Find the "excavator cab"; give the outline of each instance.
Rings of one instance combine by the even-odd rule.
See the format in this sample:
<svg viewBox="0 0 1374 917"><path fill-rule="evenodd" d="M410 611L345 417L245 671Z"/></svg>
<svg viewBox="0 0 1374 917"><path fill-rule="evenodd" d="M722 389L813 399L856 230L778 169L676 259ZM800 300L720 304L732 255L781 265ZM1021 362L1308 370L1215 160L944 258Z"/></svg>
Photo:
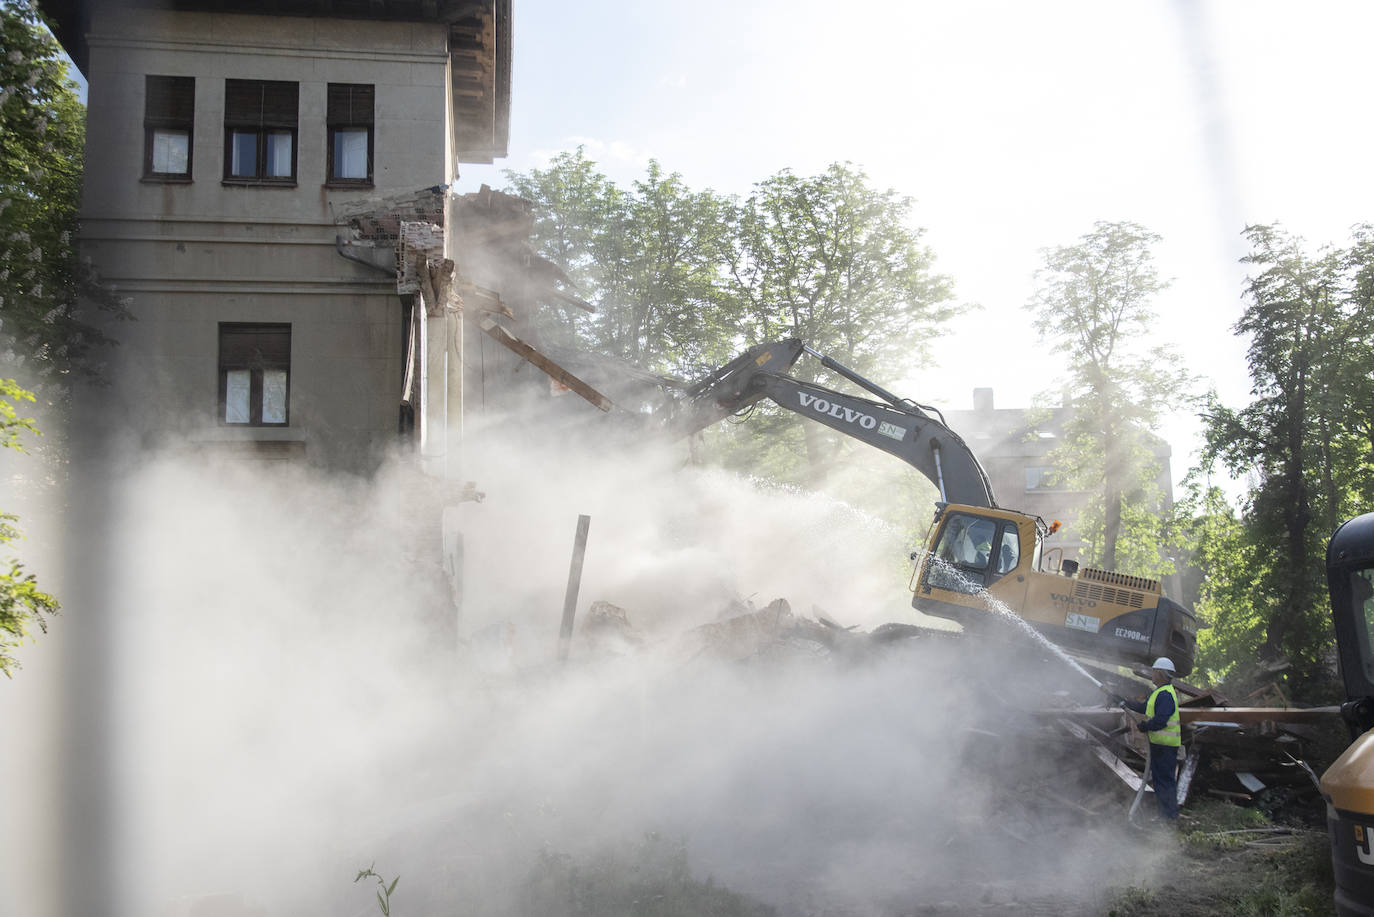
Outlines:
<svg viewBox="0 0 1374 917"><path fill-rule="evenodd" d="M1342 680L1347 698L1341 709L1355 740L1321 778L1321 789L1327 803L1327 824L1332 845L1336 909L1339 917L1374 916L1374 512L1347 521L1330 537L1327 553L1327 577Z"/></svg>
<svg viewBox="0 0 1374 917"><path fill-rule="evenodd" d="M1017 616L1063 647L1097 659L1146 664L1162 655L1173 660L1181 676L1191 673L1195 652L1196 620L1186 609L1164 596L1158 581L1063 563L1059 571L1041 570L1048 528L1039 517L1000 508L938 503L927 550L918 556L921 562L913 577L913 607L925 613L955 620L966 626L978 626L990 613Z"/></svg>
<svg viewBox="0 0 1374 917"><path fill-rule="evenodd" d="M971 595L979 593L1020 566L1020 534L1016 519L1002 518L986 509L978 512L956 511L947 515L934 542L929 582L942 590Z"/></svg>

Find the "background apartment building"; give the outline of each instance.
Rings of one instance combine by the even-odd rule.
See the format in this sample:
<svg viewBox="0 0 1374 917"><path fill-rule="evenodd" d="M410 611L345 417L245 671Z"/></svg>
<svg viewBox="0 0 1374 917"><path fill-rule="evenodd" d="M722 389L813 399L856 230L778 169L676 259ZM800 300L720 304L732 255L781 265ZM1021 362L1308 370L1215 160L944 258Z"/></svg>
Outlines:
<svg viewBox="0 0 1374 917"><path fill-rule="evenodd" d="M1063 548L1063 559L1080 560L1085 545L1077 524L1080 513L1091 495L1088 491L1071 489L1059 477L1051 454L1061 443L1065 423L1072 415L1072 404L1039 409L997 409L992 388L978 388L973 390L973 409L946 411L947 424L961 435L984 466L999 504L1042 517L1046 522L1061 521L1064 527L1052 538L1052 546ZM1172 505L1171 449L1164 440L1153 437L1153 457L1158 466L1156 485L1162 497L1162 510Z"/></svg>

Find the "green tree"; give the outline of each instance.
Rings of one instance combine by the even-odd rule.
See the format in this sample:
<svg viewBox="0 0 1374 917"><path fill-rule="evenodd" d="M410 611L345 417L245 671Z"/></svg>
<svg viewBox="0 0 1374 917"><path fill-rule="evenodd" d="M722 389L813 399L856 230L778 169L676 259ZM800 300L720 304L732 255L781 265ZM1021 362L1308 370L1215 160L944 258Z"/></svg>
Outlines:
<svg viewBox="0 0 1374 917"><path fill-rule="evenodd" d="M910 224L912 201L893 192L873 189L860 169L836 163L820 175L804 178L785 171L757 184L746 201L688 188L679 176L651 161L644 177L625 191L613 185L580 150L555 156L547 168L507 175L511 190L535 203L534 247L566 273L598 311L592 316L549 305L545 325L559 341L626 360L657 373L692 379L723 364L748 345L793 336L875 378L908 371L929 355L931 341L952 313L950 281L933 271L933 257ZM857 451L863 462L871 451L824 428L760 404L746 426L724 424L705 432L698 456L784 483L821 483L840 455ZM820 364L804 360L795 373L811 381ZM896 503L890 491L880 505L888 509Z"/></svg>
<svg viewBox="0 0 1374 917"><path fill-rule="evenodd" d="M837 162L816 176L798 176L787 169L755 185L754 192L736 208L733 218L733 241L726 264L730 297L737 303L744 340L750 345L792 336L866 375L879 378L912 369L929 359L934 338L954 312L950 279L934 271L934 254L922 243L923 230L911 226L912 200L893 191L873 188L863 170ZM787 416L764 421L765 434L772 440L783 426L802 432L809 482L820 485L837 458L853 445L822 426ZM793 373L805 381L815 381L820 364L804 359Z"/></svg>
<svg viewBox="0 0 1374 917"><path fill-rule="evenodd" d="M658 162L650 161L645 178L636 181L628 195L620 265L614 286L608 287L598 334L604 348L650 369L690 376L713 368L729 358L737 332L720 285L719 255L725 240L727 200L711 191L688 190L677 173L665 174Z"/></svg>
<svg viewBox="0 0 1374 917"><path fill-rule="evenodd" d="M728 201L713 192L689 190L676 173L667 174L657 162L650 161L645 175L627 191L615 187L580 149L555 156L547 168L506 174L512 191L535 203L535 250L558 266L597 310L592 316L558 302L545 305L541 331L563 345L575 344L659 373L691 376L728 358L734 335L721 291L719 260Z"/></svg>
<svg viewBox="0 0 1374 917"><path fill-rule="evenodd" d="M90 362L93 348L109 339L82 317L90 305L126 317L123 303L80 263L74 244L83 164L84 112L60 51L30 0L3 0L0 11L0 145L0 342L4 342L0 359L48 400L61 399L73 374L95 376L99 368Z"/></svg>
<svg viewBox="0 0 1374 917"><path fill-rule="evenodd" d="M1099 222L1074 245L1044 250L1033 296L1028 304L1038 335L1067 357L1067 388L1074 408L1065 423L1063 444L1050 455L1064 485L1093 493L1075 526L1089 547L1088 561L1103 567L1152 576L1173 571L1162 547L1163 534L1154 431L1163 410L1187 401L1193 381L1163 343L1149 345L1156 322L1153 300L1168 284L1158 277L1152 250L1161 238L1133 222Z"/></svg>
<svg viewBox="0 0 1374 917"><path fill-rule="evenodd" d="M61 415L68 403L71 384L76 377L98 380L97 348L110 340L85 318L92 307L128 317L122 300L104 287L78 257L75 245L83 160L84 111L60 51L32 0L0 0L0 367L0 399L0 445L22 453L21 433L38 433L34 419L18 415L16 404L38 400L53 411L43 422L60 435L46 438L40 473L24 477L22 494L58 486L63 468ZM56 612L57 603L14 558L0 563L0 670L8 676L17 663L12 652L35 629L46 630L46 616ZM14 513L0 513L0 543L11 549L20 537Z"/></svg>
<svg viewBox="0 0 1374 917"><path fill-rule="evenodd" d="M1249 661L1254 659L1253 649L1262 640L1265 620L1261 605L1255 602L1253 592L1255 582L1247 572L1259 568L1260 548L1220 487L1209 483L1199 469L1192 469L1174 514L1189 561L1185 570L1184 606L1190 607L1204 625L1198 632L1196 664L1200 679L1214 683L1245 684L1254 676ZM1248 651L1236 652L1237 647L1246 647Z"/></svg>
<svg viewBox="0 0 1374 917"><path fill-rule="evenodd" d="M579 294L594 305L600 305L602 288L614 283L615 266L620 263L626 207L623 192L616 188L579 147L576 151L556 154L545 169L533 169L526 173L505 172L509 190L534 204L534 223L530 241L537 252L560 268ZM595 318L563 301L541 302L537 322L542 333L555 344L595 346Z"/></svg>
<svg viewBox="0 0 1374 917"><path fill-rule="evenodd" d="M4 562L5 569L0 574L0 672L9 677L20 666L13 652L36 627L44 633L47 629L47 616L57 612L59 605L54 597L40 590L35 577L25 573L22 564L12 558ZM18 403L34 401L33 395L9 379L0 379L0 447L23 451L21 437L24 432L39 433L32 419L20 416L17 409ZM21 537L12 514L0 513L0 544L8 547Z"/></svg>
<svg viewBox="0 0 1374 917"><path fill-rule="evenodd" d="M1253 400L1238 410L1210 401L1206 417L1203 470L1220 463L1230 474L1252 482L1242 506L1242 518L1252 550L1246 563L1229 572L1232 604L1219 604L1216 619L1237 639L1228 649L1235 657L1256 656L1270 662L1291 662L1298 683L1319 677L1330 638L1324 581L1324 545L1332 530L1346 517L1369 507L1374 454L1369 417L1358 408L1369 403L1371 360L1368 331L1374 312L1370 297L1372 261L1368 227L1358 230L1350 250L1326 249L1314 255L1306 253L1303 241L1274 226L1252 226L1245 231L1252 248L1244 261L1254 267L1244 290L1248 304L1235 328L1251 340L1247 354ZM1232 619L1251 620L1256 612L1263 622L1262 631L1231 626Z"/></svg>
<svg viewBox="0 0 1374 917"><path fill-rule="evenodd" d="M1343 332L1340 337L1342 350L1340 364L1343 368L1337 381L1331 388L1332 396L1345 398L1344 426L1339 436L1332 439L1335 464L1343 469L1343 485L1350 491L1342 498L1333 487L1331 499L1333 504L1343 498L1336 515L1343 516L1374 508L1374 336L1369 329L1374 328L1374 226L1362 225L1354 228L1351 246L1347 253L1347 268L1352 274L1351 302L1343 321Z"/></svg>

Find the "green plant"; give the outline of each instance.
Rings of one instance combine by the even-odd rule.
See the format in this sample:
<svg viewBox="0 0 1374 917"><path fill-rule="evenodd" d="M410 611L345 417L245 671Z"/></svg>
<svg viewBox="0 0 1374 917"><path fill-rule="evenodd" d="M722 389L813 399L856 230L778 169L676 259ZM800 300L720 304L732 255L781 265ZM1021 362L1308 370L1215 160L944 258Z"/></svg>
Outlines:
<svg viewBox="0 0 1374 917"><path fill-rule="evenodd" d="M1156 897L1153 891L1143 887L1132 885L1120 890L1114 896L1112 906L1108 912L1109 917L1133 917L1137 915L1151 914L1156 913Z"/></svg>
<svg viewBox="0 0 1374 917"><path fill-rule="evenodd" d="M32 633L34 625L42 632L47 633L47 617L58 613L60 606L56 598L38 588L36 577L24 572L23 565L13 558L0 559L0 674L10 677L19 664L14 652ZM24 432L36 434L40 432L32 419L20 416L16 405L34 401L33 394L19 387L14 380L0 378L0 447L25 452L21 437ZM22 538L14 514L0 512L0 547L7 547Z"/></svg>
<svg viewBox="0 0 1374 917"><path fill-rule="evenodd" d="M375 862L364 870L360 870L355 878L355 884L366 878L372 878L376 880L380 890L376 892L378 904L383 917L390 917L390 899L399 882L399 875L388 884L383 877L374 871Z"/></svg>

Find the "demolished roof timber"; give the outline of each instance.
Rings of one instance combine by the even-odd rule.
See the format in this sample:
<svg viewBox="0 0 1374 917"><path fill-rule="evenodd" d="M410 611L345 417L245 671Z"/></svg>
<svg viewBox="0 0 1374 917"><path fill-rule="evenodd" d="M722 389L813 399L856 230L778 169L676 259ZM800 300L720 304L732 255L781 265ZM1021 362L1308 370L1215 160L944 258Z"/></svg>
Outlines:
<svg viewBox="0 0 1374 917"><path fill-rule="evenodd" d="M489 318L484 318L480 323L481 329L495 340L604 412L609 412L612 406L610 399L548 358Z"/></svg>

